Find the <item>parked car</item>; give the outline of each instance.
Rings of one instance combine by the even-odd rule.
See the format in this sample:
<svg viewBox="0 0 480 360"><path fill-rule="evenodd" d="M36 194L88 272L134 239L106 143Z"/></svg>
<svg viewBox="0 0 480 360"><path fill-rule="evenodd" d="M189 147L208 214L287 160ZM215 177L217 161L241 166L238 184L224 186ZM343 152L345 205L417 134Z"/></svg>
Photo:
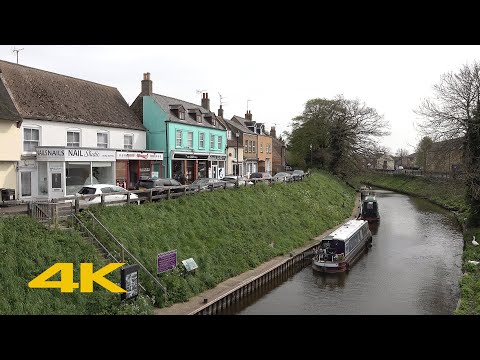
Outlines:
<svg viewBox="0 0 480 360"><path fill-rule="evenodd" d="M240 186L246 186L253 185L253 182L250 181L246 178L242 176L234 175L227 175L221 180L236 184L238 180L239 187Z"/></svg>
<svg viewBox="0 0 480 360"><path fill-rule="evenodd" d="M292 179L296 181L297 180L302 180L304 178L305 174L303 170L301 170L297 169L292 172Z"/></svg>
<svg viewBox="0 0 480 360"><path fill-rule="evenodd" d="M255 172L257 173L252 173L250 176L250 180L251 180L256 182L257 181L269 182L272 180L272 176L268 173L266 172Z"/></svg>
<svg viewBox="0 0 480 360"><path fill-rule="evenodd" d="M160 195L168 192L168 189L170 189L170 192L176 193L184 191L185 186L178 181L172 178L149 178L147 179L141 179L138 183L138 187L137 185L138 190L143 190L152 189L152 196ZM140 198L144 198L148 197L148 192L137 193Z"/></svg>
<svg viewBox="0 0 480 360"><path fill-rule="evenodd" d="M88 197L88 195L92 195L109 194L104 197L105 203L113 203L107 205L122 205L126 204L127 196L128 191L121 187L115 185L107 184L95 184L91 185L83 186L76 194L80 201L80 207L88 206L93 204L97 204L101 203L101 196L93 197ZM133 193L130 193L130 198L132 203L140 204L140 201L137 195Z"/></svg>
<svg viewBox="0 0 480 360"><path fill-rule="evenodd" d="M272 181L279 182L288 182L293 181L292 176L292 175L286 172L279 172L272 177Z"/></svg>
<svg viewBox="0 0 480 360"><path fill-rule="evenodd" d="M196 180L192 183L192 184L188 186L188 191L194 192L203 191L219 188L223 188L226 186L227 188L231 188L235 186L235 184L217 179L215 178L200 178Z"/></svg>

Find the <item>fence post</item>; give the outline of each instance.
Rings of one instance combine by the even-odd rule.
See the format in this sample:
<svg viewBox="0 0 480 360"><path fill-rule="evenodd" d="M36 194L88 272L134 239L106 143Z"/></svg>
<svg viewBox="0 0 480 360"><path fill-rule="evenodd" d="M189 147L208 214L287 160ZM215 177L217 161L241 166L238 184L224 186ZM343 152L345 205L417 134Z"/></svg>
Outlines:
<svg viewBox="0 0 480 360"><path fill-rule="evenodd" d="M130 202L130 192L127 192L127 204L131 203Z"/></svg>
<svg viewBox="0 0 480 360"><path fill-rule="evenodd" d="M105 205L105 195L103 194L101 194L101 204L102 206Z"/></svg>
<svg viewBox="0 0 480 360"><path fill-rule="evenodd" d="M152 202L153 189L151 189L153 188L149 189L148 196L148 202Z"/></svg>
<svg viewBox="0 0 480 360"><path fill-rule="evenodd" d="M168 188L167 191L167 199L170 199L170 193L171 191L170 190L172 189Z"/></svg>
<svg viewBox="0 0 480 360"><path fill-rule="evenodd" d="M78 213L79 211L79 200L76 196L75 201L75 210L74 208L75 213Z"/></svg>

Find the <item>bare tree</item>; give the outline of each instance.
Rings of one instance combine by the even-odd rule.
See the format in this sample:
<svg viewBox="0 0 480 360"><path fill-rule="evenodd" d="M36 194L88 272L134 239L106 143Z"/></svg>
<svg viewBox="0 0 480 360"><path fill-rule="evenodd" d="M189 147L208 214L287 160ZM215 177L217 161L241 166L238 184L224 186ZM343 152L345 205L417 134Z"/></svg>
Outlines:
<svg viewBox="0 0 480 360"><path fill-rule="evenodd" d="M423 133L430 136L435 141L452 139L464 136L463 153L465 169L467 192L467 200L470 204L469 224L475 226L480 225L480 63L475 61L472 65L463 65L457 73L449 73L442 75L440 83L434 86L434 100L427 99L423 101L416 113L425 117L426 121L422 126Z"/></svg>

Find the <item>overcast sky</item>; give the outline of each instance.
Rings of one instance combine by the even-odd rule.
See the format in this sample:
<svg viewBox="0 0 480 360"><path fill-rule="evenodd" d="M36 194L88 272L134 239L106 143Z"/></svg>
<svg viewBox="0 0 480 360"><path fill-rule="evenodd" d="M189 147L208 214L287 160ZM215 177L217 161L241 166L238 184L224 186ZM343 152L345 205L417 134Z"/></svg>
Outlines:
<svg viewBox="0 0 480 360"><path fill-rule="evenodd" d="M463 65L480 59L480 45L452 46L441 45L431 46L377 45L373 46L319 45L205 45L97 46L62 46L0 45L0 59L16 63L16 56L12 48L22 49L19 53L19 64L50 71L116 87L130 105L139 93L144 72L151 72L154 93L165 95L200 104L201 95L196 90L208 91L212 110L217 113L220 103L220 93L223 98L224 117L230 118L234 115L244 116L248 106L255 121L265 123L268 130L274 124L278 134L290 129L291 119L302 113L307 100L315 98L332 98L339 94L348 99L358 99L377 110L391 125L391 135L382 139L380 143L395 153L398 148L405 148L412 153L421 136L416 129L420 119L413 111L423 98L432 96L432 86L439 82L441 75L451 71L455 72Z"/></svg>

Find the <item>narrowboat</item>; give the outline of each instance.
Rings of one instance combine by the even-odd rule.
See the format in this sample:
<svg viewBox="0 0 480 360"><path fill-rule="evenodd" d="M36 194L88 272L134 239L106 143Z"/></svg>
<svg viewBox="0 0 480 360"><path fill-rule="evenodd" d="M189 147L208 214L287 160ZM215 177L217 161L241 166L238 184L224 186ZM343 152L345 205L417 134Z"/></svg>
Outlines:
<svg viewBox="0 0 480 360"><path fill-rule="evenodd" d="M331 273L347 271L362 252L370 247L372 242L372 235L368 226L368 222L360 219L348 221L323 239L318 246L314 248L314 256L312 260L312 268L317 271Z"/></svg>
<svg viewBox="0 0 480 360"><path fill-rule="evenodd" d="M380 217L378 205L375 195L370 194L363 199L362 202L360 214L359 218L370 222L376 222L380 221Z"/></svg>

